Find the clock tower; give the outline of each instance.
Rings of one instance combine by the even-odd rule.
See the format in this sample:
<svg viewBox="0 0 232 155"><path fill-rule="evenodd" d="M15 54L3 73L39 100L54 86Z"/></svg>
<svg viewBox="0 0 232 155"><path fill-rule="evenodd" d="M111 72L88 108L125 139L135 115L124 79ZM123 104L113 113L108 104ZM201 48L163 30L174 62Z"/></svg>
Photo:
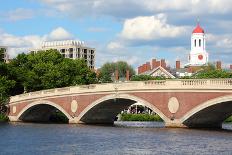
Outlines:
<svg viewBox="0 0 232 155"><path fill-rule="evenodd" d="M206 65L208 62L208 53L206 51L206 40L204 30L201 28L199 22L194 30L193 30L191 38L191 50L189 56L189 66L199 66Z"/></svg>

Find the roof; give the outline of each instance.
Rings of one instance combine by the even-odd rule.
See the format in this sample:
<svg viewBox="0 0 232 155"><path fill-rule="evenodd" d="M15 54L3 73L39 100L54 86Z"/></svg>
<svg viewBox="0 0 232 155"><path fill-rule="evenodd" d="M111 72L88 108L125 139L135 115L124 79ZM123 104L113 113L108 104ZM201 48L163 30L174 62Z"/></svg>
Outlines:
<svg viewBox="0 0 232 155"><path fill-rule="evenodd" d="M149 71L148 71L141 74L147 75L151 75L158 70L159 70L159 69L169 77L171 78L175 78L175 76L173 75L165 69L163 67L159 66L155 68Z"/></svg>
<svg viewBox="0 0 232 155"><path fill-rule="evenodd" d="M200 27L200 26L199 22L196 27L193 31L192 33L204 33L204 29Z"/></svg>
<svg viewBox="0 0 232 155"><path fill-rule="evenodd" d="M83 41L71 40L64 40L62 41L46 41L42 43L42 46L43 48L57 46L80 46L84 45L84 42Z"/></svg>

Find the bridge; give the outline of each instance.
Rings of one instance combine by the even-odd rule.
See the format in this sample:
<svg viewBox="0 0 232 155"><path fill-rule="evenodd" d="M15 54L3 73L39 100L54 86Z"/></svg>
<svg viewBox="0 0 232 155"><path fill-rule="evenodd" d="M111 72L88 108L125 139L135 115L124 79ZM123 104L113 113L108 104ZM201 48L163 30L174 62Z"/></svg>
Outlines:
<svg viewBox="0 0 232 155"><path fill-rule="evenodd" d="M221 128L223 121L227 118L232 115L232 79L186 79L182 80L163 80L134 82L128 82L104 84L97 84L53 89L27 93L11 97L8 105L9 109L9 117L10 121L47 121L53 111L58 110L62 112L68 119L70 123L86 123L90 124L105 123L109 123L113 124L116 115L124 109L137 102L142 103L151 109L163 119L166 127L191 127L196 128L200 127L213 128Z"/></svg>

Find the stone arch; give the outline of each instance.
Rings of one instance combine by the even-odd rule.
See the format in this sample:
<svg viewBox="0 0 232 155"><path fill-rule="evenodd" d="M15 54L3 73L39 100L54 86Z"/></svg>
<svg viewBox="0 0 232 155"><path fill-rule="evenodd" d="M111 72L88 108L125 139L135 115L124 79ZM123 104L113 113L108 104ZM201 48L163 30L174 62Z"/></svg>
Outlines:
<svg viewBox="0 0 232 155"><path fill-rule="evenodd" d="M61 106L55 103L48 100L38 100L40 101L36 101L29 104L22 109L16 117L17 117L17 120L20 120L20 118L26 111L35 106L42 105L48 105L57 109L63 113L70 121L72 118Z"/></svg>
<svg viewBox="0 0 232 155"><path fill-rule="evenodd" d="M222 122L228 117L232 115L232 95L228 95L226 96L218 97L207 101L197 106L184 115L180 120L181 123L189 127L196 127L217 128L221 128Z"/></svg>
<svg viewBox="0 0 232 155"><path fill-rule="evenodd" d="M93 108L99 105L104 102L111 100L123 99L128 100L134 101L134 103L137 102L143 103L146 106L152 110L162 118L164 122L168 122L169 120L160 110L150 103L146 101L145 100L135 96L127 94L120 94L114 95L116 94L110 94L112 95L108 95L101 98L95 101L89 105L81 112L77 118L77 122L83 122L81 121L84 116L85 115Z"/></svg>

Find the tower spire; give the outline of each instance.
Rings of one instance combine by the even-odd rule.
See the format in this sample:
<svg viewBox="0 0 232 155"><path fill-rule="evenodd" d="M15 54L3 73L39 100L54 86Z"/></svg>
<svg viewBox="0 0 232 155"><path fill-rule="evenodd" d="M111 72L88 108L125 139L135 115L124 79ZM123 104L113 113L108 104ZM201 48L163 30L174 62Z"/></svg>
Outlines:
<svg viewBox="0 0 232 155"><path fill-rule="evenodd" d="M201 19L197 18L197 23L198 27L200 24L200 20Z"/></svg>

